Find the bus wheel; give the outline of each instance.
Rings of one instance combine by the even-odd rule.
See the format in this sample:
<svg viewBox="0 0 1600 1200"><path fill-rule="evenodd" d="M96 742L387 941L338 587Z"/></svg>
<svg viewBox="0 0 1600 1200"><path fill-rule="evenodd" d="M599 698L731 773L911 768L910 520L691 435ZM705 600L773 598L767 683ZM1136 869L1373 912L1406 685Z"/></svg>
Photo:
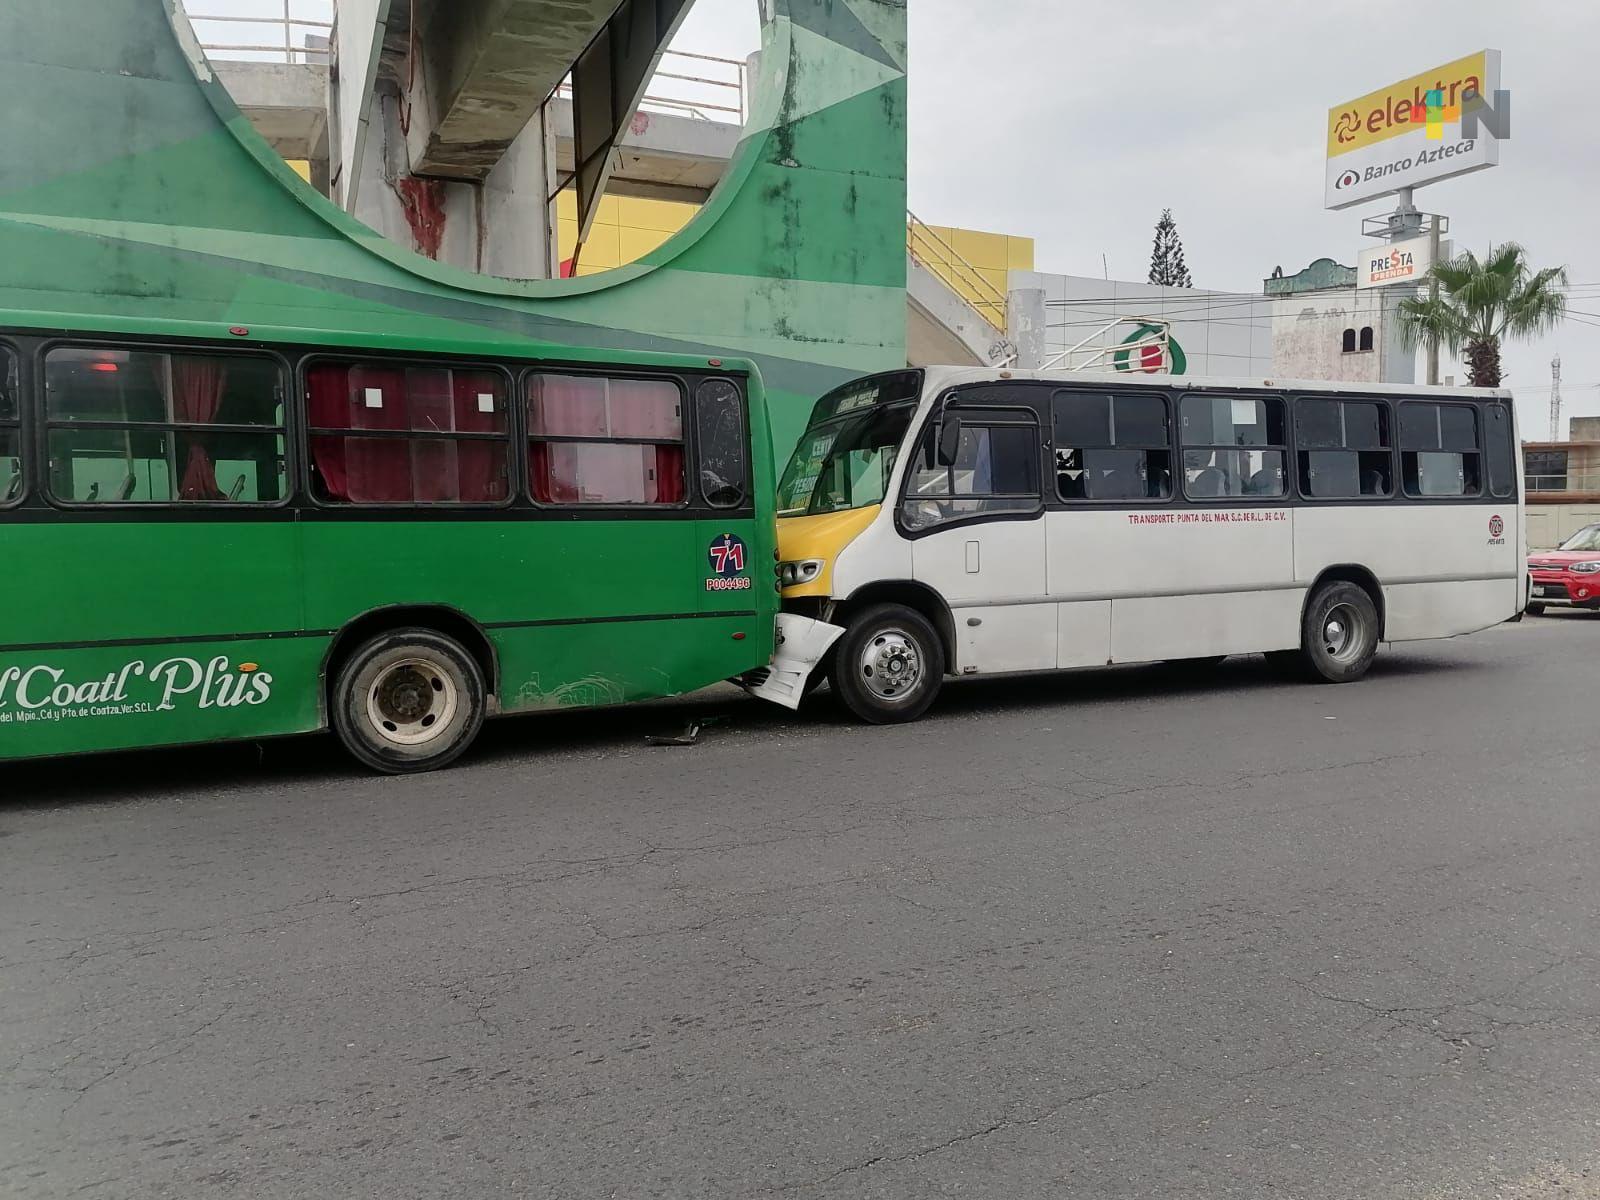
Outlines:
<svg viewBox="0 0 1600 1200"><path fill-rule="evenodd" d="M829 679L835 692L854 715L871 724L905 723L919 718L932 703L942 685L945 667L943 646L934 628L919 612L898 604L883 604L869 608L854 619L834 649Z"/></svg>
<svg viewBox="0 0 1600 1200"><path fill-rule="evenodd" d="M1525 614L1531 617L1535 617L1543 615L1546 611L1546 607L1543 603L1533 602L1528 604L1525 609Z"/></svg>
<svg viewBox="0 0 1600 1200"><path fill-rule="evenodd" d="M334 684L331 707L334 728L349 753L376 771L394 774L421 772L445 766L465 751L478 734L485 716L486 690L482 671L471 655L454 640L428 630L411 627L382 634L361 645L340 668Z"/></svg>
<svg viewBox="0 0 1600 1200"><path fill-rule="evenodd" d="M1302 634L1302 658L1309 675L1316 681L1339 683L1356 681L1365 675L1376 653L1379 633L1376 607L1367 592L1354 583L1333 582L1315 592L1305 611Z"/></svg>

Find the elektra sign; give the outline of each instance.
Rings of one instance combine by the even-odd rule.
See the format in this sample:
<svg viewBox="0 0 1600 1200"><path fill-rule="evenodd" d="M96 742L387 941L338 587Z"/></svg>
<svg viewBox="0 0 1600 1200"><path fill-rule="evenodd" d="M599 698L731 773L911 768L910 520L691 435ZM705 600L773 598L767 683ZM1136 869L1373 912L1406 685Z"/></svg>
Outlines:
<svg viewBox="0 0 1600 1200"><path fill-rule="evenodd" d="M1328 110L1325 203L1328 209L1343 209L1399 190L1497 165L1500 141L1510 135L1510 95L1500 88L1500 52L1484 50Z"/></svg>

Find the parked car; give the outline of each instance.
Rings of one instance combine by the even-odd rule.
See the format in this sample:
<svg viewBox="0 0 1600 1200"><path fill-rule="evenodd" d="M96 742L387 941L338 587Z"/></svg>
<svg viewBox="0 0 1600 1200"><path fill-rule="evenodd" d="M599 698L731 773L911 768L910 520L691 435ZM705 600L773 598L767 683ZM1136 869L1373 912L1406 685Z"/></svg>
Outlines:
<svg viewBox="0 0 1600 1200"><path fill-rule="evenodd" d="M1537 552L1528 556L1531 584L1530 599L1526 610L1529 615L1540 615L1547 605L1560 605L1588 609L1600 609L1600 524L1592 524L1579 530L1554 551Z"/></svg>

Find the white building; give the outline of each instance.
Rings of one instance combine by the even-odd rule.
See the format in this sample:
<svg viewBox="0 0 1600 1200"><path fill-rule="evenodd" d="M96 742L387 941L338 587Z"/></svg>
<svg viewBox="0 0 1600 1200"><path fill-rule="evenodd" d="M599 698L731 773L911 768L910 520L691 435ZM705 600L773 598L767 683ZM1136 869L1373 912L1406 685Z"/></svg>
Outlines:
<svg viewBox="0 0 1600 1200"><path fill-rule="evenodd" d="M1396 311L1399 300L1415 291L1409 287L1356 288L1356 270L1323 257L1296 274L1287 277L1279 270L1264 282L1264 294L1271 299L1271 375L1278 378L1395 384L1416 383L1416 351L1402 341Z"/></svg>
<svg viewBox="0 0 1600 1200"><path fill-rule="evenodd" d="M1272 305L1265 298L1234 293L1014 270L1010 276L1010 335L1023 366L1054 364L1067 369L1123 370L1240 378L1269 375L1273 348ZM1147 322L1168 330L1167 350L1118 351L1122 344L1141 340L1140 328ZM1070 361L1052 362L1071 351Z"/></svg>

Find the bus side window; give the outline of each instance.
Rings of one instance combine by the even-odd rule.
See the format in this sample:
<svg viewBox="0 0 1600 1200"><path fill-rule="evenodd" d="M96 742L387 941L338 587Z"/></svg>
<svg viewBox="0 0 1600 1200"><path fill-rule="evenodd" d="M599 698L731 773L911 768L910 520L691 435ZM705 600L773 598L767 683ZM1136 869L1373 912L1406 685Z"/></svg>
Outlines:
<svg viewBox="0 0 1600 1200"><path fill-rule="evenodd" d="M1182 400L1183 465L1186 496L1203 499L1236 498L1281 498L1287 495L1286 458L1286 429L1283 400L1277 396L1249 397L1189 395Z"/></svg>
<svg viewBox="0 0 1600 1200"><path fill-rule="evenodd" d="M951 410L962 422L954 463L939 465L935 449L941 426L930 424L907 480L902 518L907 529L920 530L951 522L990 516L1034 514L1040 507L1039 474L1039 436L1037 423L1008 414L992 416L980 410Z"/></svg>
<svg viewBox="0 0 1600 1200"><path fill-rule="evenodd" d="M701 494L706 504L716 508L734 508L743 503L748 493L747 433L742 398L735 384L727 379L710 379L701 383L696 394L696 416L698 467Z"/></svg>
<svg viewBox="0 0 1600 1200"><path fill-rule="evenodd" d="M1474 496L1482 492L1482 479L1477 410L1467 405L1410 401L1401 403L1399 421L1403 486L1407 495L1424 498Z"/></svg>
<svg viewBox="0 0 1600 1200"><path fill-rule="evenodd" d="M684 446L684 392L672 379L659 379L535 373L527 377L525 387L528 440L528 477L532 498L537 504L554 506L623 505L682 507L687 499Z"/></svg>
<svg viewBox="0 0 1600 1200"><path fill-rule="evenodd" d="M1376 401L1311 398L1302 398L1296 403L1295 416L1301 486L1306 497L1318 499L1382 498L1393 494L1392 439L1388 406Z"/></svg>
<svg viewBox="0 0 1600 1200"><path fill-rule="evenodd" d="M274 359L258 354L148 350L102 346L65 346L50 350L43 365L48 464L44 479L51 498L67 504L277 504L287 499L282 372Z"/></svg>
<svg viewBox="0 0 1600 1200"><path fill-rule="evenodd" d="M313 496L323 504L403 504L412 505L499 504L509 499L509 391L506 376L495 368L448 367L397 362L340 360L315 362L305 375Z"/></svg>
<svg viewBox="0 0 1600 1200"><path fill-rule="evenodd" d="M0 346L0 508L20 502L25 483L21 457L20 402L19 368L16 356L9 347Z"/></svg>
<svg viewBox="0 0 1600 1200"><path fill-rule="evenodd" d="M1170 499L1172 492L1172 464L1168 402L1164 393L1132 392L1110 394L1060 391L1051 398L1057 494L1064 500L1114 501Z"/></svg>

